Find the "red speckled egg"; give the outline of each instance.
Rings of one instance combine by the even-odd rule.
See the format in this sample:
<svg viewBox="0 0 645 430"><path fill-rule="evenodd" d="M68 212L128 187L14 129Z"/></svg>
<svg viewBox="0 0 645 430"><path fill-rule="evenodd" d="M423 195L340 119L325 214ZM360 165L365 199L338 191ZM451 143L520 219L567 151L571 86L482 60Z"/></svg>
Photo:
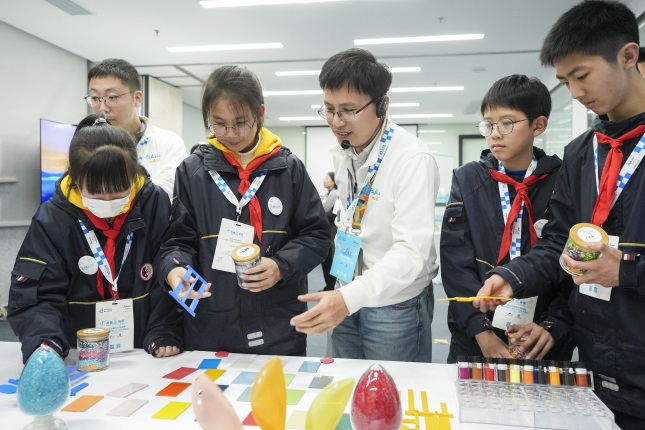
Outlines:
<svg viewBox="0 0 645 430"><path fill-rule="evenodd" d="M400 430L402 418L402 410L399 395L395 383L387 372L379 364L375 364L366 371L358 382L354 392L351 409L351 422L354 430Z"/></svg>

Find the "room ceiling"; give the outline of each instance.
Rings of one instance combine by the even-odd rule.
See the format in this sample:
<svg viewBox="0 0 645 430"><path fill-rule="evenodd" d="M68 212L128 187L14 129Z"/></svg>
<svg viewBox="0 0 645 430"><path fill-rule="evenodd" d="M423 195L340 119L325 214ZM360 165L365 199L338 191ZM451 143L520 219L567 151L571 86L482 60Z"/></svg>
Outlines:
<svg viewBox="0 0 645 430"><path fill-rule="evenodd" d="M392 87L463 86L464 91L390 93L391 103L417 102L419 107L391 107L389 112L394 115L451 113L453 118L423 119L397 119L399 123L475 123L480 120L479 101L490 85L503 76L516 73L538 76L551 89L557 84L553 70L541 67L538 60L541 44L550 27L560 15L579 1L575 0L492 0L351 0L329 3L204 9L197 0L74 0L75 4L89 11L92 15L71 15L45 0L5 0L0 11L0 20L91 61L112 57L124 58L136 66L140 73L149 74L181 89L184 102L199 109L202 82L214 68L223 64L238 64L246 66L257 74L265 91L288 90L318 90L317 76L277 77L276 71L318 70L329 56L354 46L354 39L482 33L486 36L481 40L364 46L390 67L421 67L420 73L395 73ZM322 120L280 122L279 117L315 117L317 112L310 105L321 105L322 95L266 96L266 124L270 126L306 125L324 125ZM170 53L165 48L190 45L262 43L279 42L285 46L281 49L187 53ZM643 0L624 0L638 16L643 11Z"/></svg>

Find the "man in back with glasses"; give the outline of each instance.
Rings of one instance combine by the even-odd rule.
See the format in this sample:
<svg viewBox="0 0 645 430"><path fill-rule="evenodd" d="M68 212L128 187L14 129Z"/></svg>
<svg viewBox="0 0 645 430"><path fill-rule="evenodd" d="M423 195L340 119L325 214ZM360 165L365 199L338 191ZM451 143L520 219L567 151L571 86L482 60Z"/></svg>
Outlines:
<svg viewBox="0 0 645 430"><path fill-rule="evenodd" d="M140 82L140 77L136 69L127 61L120 59L106 59L92 66L88 73L89 93L85 98L94 113L103 111L112 125L122 128L133 136L137 144L137 151L139 162L149 173L152 181L163 189L172 198L176 168L187 155L184 143L180 136L170 131L152 125L148 118L138 115L137 108L141 105L143 98Z"/></svg>
<svg viewBox="0 0 645 430"><path fill-rule="evenodd" d="M434 207L439 184L437 165L426 144L390 120L387 115L389 89L393 78L387 66L378 62L370 52L362 49L350 49L328 58L321 71L319 81L324 93L324 103L319 112L328 123L338 142L331 150L342 207L331 274L339 279L335 291L320 292L298 297L303 301L317 301L317 305L290 321L299 332L318 334L332 330L327 352L336 357L381 360L432 362L431 324L434 304L432 282L438 271L434 242Z"/></svg>

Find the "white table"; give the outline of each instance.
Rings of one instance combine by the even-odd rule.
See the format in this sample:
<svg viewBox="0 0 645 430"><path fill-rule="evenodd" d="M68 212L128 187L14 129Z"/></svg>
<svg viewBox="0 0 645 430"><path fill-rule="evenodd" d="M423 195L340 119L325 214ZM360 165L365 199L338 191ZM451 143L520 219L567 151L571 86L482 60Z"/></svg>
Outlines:
<svg viewBox="0 0 645 430"><path fill-rule="evenodd" d="M142 350L136 350L132 352L111 355L109 369L92 373L85 381L90 385L78 393L77 397L71 397L66 404L83 395L101 395L105 398L84 413L59 412L55 415L64 420L70 429L90 430L193 429L200 429L199 425L195 423L192 408L188 409L174 421L151 419L153 415L170 401L191 401L192 387L187 389L175 398L154 396L158 391L173 381L161 377L180 367L198 367L204 358L215 358L214 353L195 351L164 359L154 359ZM427 392L429 411L440 410L440 402L446 403L449 412L455 416L451 421L452 429L467 430L519 430L525 427L499 426L459 423L455 383L456 369L455 365L397 362L379 362L393 377L400 392L403 410L407 409L407 389L415 390L415 407L421 408L421 391ZM237 402L237 398L249 385L230 384L241 371L258 371L270 356L253 356L257 359L246 369L230 368L238 358L249 357L243 354L231 354L222 360L218 368L228 370L215 383L229 386L225 393L242 421L251 411L250 403ZM297 373L302 361L317 361L317 358L281 357L285 361L284 374L297 374L288 388L307 390L297 406L287 406L287 420L294 410L306 410L320 390L307 388L313 374ZM106 416L107 412L125 400L104 395L131 382L145 383L150 386L128 397L148 400L147 404L127 418ZM361 375L374 362L359 360L336 359L333 364L322 364L315 376L333 376L335 380L351 377L358 381ZM6 383L9 378L18 378L22 369L20 344L16 342L0 342L0 384ZM0 429L21 429L33 419L23 414L17 406L16 395L0 394ZM69 365L76 365L76 352L74 349L65 361ZM182 379L181 382L192 382L202 371L198 371ZM259 430L259 427L245 427L245 429ZM351 409L348 403L346 414Z"/></svg>

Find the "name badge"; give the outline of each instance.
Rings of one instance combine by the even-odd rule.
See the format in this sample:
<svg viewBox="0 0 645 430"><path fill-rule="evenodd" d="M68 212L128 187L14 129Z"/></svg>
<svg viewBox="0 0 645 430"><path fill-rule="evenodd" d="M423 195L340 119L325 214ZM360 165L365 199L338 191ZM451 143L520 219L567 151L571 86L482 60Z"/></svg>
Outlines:
<svg viewBox="0 0 645 430"><path fill-rule="evenodd" d="M220 230L212 264L212 269L225 271L226 272L235 273L235 267L233 259L231 257L231 253L238 245L253 243L254 227L250 225L227 219L222 219Z"/></svg>
<svg viewBox="0 0 645 430"><path fill-rule="evenodd" d="M343 230L338 230L336 237L336 246L332 266L330 271L331 275L347 283L351 282L353 279L361 247L361 237Z"/></svg>
<svg viewBox="0 0 645 430"><path fill-rule="evenodd" d="M530 297L532 298L520 299L514 299L502 306L498 306L495 311L492 323L493 327L505 330L511 325L517 324L524 325L532 322L534 317L537 301L537 297Z"/></svg>
<svg viewBox="0 0 645 430"><path fill-rule="evenodd" d="M588 284L584 283L579 286L579 293L602 300L606 301L610 300L612 288L610 287L605 287L599 284ZM619 238L618 236L609 235L608 247L609 246L616 249L618 248Z"/></svg>
<svg viewBox="0 0 645 430"><path fill-rule="evenodd" d="M122 299L117 301L112 300L96 303L95 319L96 323L96 327L110 329L109 342L109 352L111 353L128 351L133 350L134 340L133 299Z"/></svg>

